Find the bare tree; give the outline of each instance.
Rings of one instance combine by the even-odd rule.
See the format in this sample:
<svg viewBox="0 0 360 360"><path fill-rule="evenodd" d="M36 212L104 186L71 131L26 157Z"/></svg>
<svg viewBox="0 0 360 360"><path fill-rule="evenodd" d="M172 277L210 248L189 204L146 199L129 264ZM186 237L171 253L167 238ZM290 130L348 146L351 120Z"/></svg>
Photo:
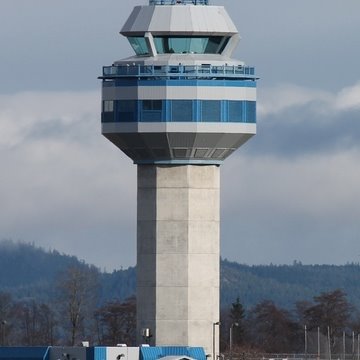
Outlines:
<svg viewBox="0 0 360 360"><path fill-rule="evenodd" d="M132 346L135 342L136 320L136 301L135 296L122 302L119 300L109 302L97 310L95 314L98 326L98 334L99 342L104 345L114 345L118 343L125 343Z"/></svg>
<svg viewBox="0 0 360 360"><path fill-rule="evenodd" d="M98 279L99 273L95 267L81 266L70 266L61 275L58 282L58 299L61 305L60 307L64 322L63 325L69 334L69 343L72 347L80 340L79 336L85 336L90 333L86 331L85 326L91 326L91 321L98 297L99 287L99 283Z"/></svg>
<svg viewBox="0 0 360 360"><path fill-rule="evenodd" d="M54 344L54 335L56 323L55 318L55 313L48 305L43 303L39 304L33 299L27 299L15 303L12 308L12 321L15 325L15 329L12 338L12 342L17 345L39 346L52 345Z"/></svg>

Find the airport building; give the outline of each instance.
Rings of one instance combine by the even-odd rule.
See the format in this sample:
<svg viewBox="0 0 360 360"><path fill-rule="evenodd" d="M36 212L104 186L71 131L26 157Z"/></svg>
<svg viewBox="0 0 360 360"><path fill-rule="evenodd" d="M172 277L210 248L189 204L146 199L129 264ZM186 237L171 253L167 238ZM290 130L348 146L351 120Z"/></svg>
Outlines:
<svg viewBox="0 0 360 360"><path fill-rule="evenodd" d="M178 347L150 347L145 345L140 347L128 347L123 344L113 347L89 347L87 343L85 346L77 347L62 347L58 346L38 347L0 347L0 360L18 360L22 359L31 360L157 360L161 358L164 360L206 360L206 356L202 348Z"/></svg>

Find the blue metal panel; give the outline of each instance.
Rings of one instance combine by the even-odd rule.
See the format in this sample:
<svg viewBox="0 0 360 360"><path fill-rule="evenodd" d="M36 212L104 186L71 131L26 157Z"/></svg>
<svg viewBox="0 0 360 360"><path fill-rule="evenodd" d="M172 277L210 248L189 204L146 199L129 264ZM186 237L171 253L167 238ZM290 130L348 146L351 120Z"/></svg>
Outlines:
<svg viewBox="0 0 360 360"><path fill-rule="evenodd" d="M140 353L139 360L157 360L162 357L163 357L162 352L162 348L160 347L140 347Z"/></svg>
<svg viewBox="0 0 360 360"><path fill-rule="evenodd" d="M106 347L94 347L94 360L106 360Z"/></svg>
<svg viewBox="0 0 360 360"><path fill-rule="evenodd" d="M86 350L86 360L93 360L95 359L94 350L96 348L92 347L87 347Z"/></svg>
<svg viewBox="0 0 360 360"><path fill-rule="evenodd" d="M162 347L144 347L140 348L140 360L157 360L165 356L185 356L193 358L197 360L206 360L206 356L203 347L197 347L175 346L164 346Z"/></svg>
<svg viewBox="0 0 360 360"><path fill-rule="evenodd" d="M190 347L189 350L189 356L195 359L200 360L206 360L206 355L204 349L205 348L199 347Z"/></svg>
<svg viewBox="0 0 360 360"><path fill-rule="evenodd" d="M28 360L49 360L49 347L0 347L0 359L5 360L27 359Z"/></svg>
<svg viewBox="0 0 360 360"><path fill-rule="evenodd" d="M183 355L184 356L188 356L188 349L187 347L179 346L173 346L171 347L163 347L163 352L165 356L179 356Z"/></svg>

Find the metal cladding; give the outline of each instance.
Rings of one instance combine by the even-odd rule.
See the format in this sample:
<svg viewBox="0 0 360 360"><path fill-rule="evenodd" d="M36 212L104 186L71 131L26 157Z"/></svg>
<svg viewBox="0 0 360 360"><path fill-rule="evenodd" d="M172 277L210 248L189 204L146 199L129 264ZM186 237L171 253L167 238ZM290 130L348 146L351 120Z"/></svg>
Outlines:
<svg viewBox="0 0 360 360"><path fill-rule="evenodd" d="M121 34L127 37L135 52L134 56L116 61L112 65L103 67L102 81L102 134L117 146L137 164L219 164L240 146L256 133L256 79L254 67L246 66L243 62L230 58L240 38L235 26L223 6L209 6L207 0L150 0L149 5L135 7L121 30Z"/></svg>

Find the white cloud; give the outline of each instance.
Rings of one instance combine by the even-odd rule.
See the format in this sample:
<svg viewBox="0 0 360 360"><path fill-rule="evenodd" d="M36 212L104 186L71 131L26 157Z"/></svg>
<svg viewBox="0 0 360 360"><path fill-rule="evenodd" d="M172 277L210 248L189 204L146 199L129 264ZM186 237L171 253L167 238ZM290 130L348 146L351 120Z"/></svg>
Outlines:
<svg viewBox="0 0 360 360"><path fill-rule="evenodd" d="M282 158L272 155L244 156L238 155L236 159L230 160L223 167L226 184L225 189L234 188L236 183L240 182L236 192L224 192L224 208L233 211L239 204L244 205L244 211L254 214L258 213L259 207L275 213L289 214L291 212L317 218L345 219L352 219L360 213L360 169L357 165L360 161L360 151L351 149L332 153L309 154L303 157L291 158Z"/></svg>
<svg viewBox="0 0 360 360"><path fill-rule="evenodd" d="M110 270L121 265L134 265L135 254L128 249L134 246L136 189L134 184L135 168L129 160L100 134L100 96L95 92L73 93L53 93L25 93L0 97L0 159L2 166L2 174L0 182L0 218L1 238L9 238L33 241L39 245L76 255L100 266L106 266Z"/></svg>
<svg viewBox="0 0 360 360"><path fill-rule="evenodd" d="M259 117L264 117L273 114L277 114L294 107L299 107L307 105L313 102L319 102L327 104L330 104L333 98L333 95L325 91L306 88L290 84L283 84L278 86L265 89L260 88L259 92L258 113Z"/></svg>
<svg viewBox="0 0 360 360"><path fill-rule="evenodd" d="M354 85L346 87L337 92L332 93L328 91L297 86L290 84L282 84L274 87L261 89L259 91L258 114L260 118L275 114L279 114L285 111L288 111L293 108L311 107L314 112L320 114L332 114L344 111L360 108L360 82Z"/></svg>
<svg viewBox="0 0 360 360"><path fill-rule="evenodd" d="M360 83L358 83L353 86L347 87L341 90L337 95L335 104L335 108L339 110L343 110L360 109Z"/></svg>
<svg viewBox="0 0 360 360"><path fill-rule="evenodd" d="M308 263L327 263L342 264L353 261L358 262L360 225L358 220L360 212L360 169L358 165L360 161L360 151L348 149L331 153L308 154L298 158L281 158L277 156L265 155L251 156L238 154L235 158L229 160L222 168L222 255L227 258L252 264L267 263L291 263L295 259Z"/></svg>
<svg viewBox="0 0 360 360"><path fill-rule="evenodd" d="M360 213L360 167L360 149L358 145L359 127L358 123L359 93L359 83L333 93L316 90L290 85L282 85L260 91L261 101L257 136L246 145L247 149L241 149L223 165L222 184L222 253L224 257L249 263L290 263L295 259L308 263L333 263L337 264L359 260L359 243L360 226L358 220Z"/></svg>
<svg viewBox="0 0 360 360"><path fill-rule="evenodd" d="M27 92L10 95L0 95L0 146L11 146L20 145L31 133L36 132L37 128L44 125L48 126L54 123L56 126L73 125L81 121L86 117L99 118L100 108L100 95L97 91L79 93L75 92Z"/></svg>

